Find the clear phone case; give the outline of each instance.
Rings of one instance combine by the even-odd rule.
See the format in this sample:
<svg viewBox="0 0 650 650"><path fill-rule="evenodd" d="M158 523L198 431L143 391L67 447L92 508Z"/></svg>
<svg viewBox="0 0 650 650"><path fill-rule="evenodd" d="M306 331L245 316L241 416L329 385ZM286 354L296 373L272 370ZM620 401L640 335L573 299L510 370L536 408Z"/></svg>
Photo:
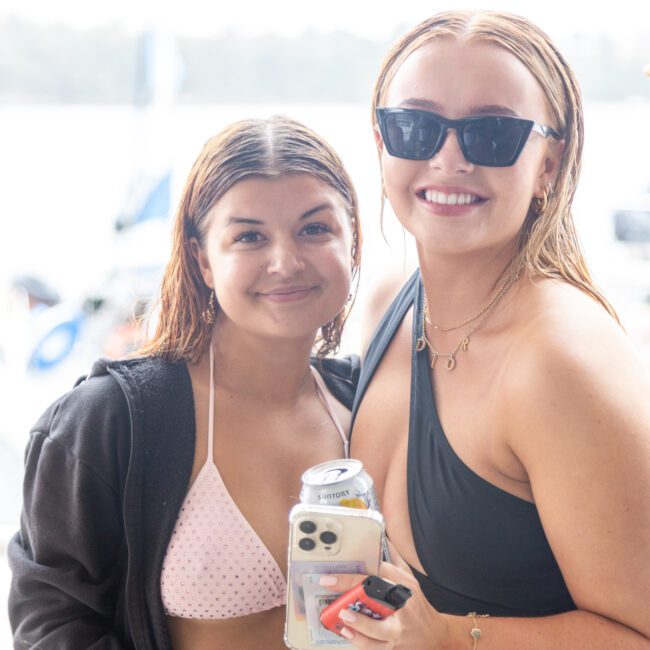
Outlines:
<svg viewBox="0 0 650 650"><path fill-rule="evenodd" d="M287 594L285 634L285 645L296 650L331 650L354 647L347 640L322 626L319 613L341 594L319 586L319 575L330 573L353 573L376 575L380 565L384 523L381 513L371 510L361 510L337 506L298 504L291 511L288 559Z"/></svg>

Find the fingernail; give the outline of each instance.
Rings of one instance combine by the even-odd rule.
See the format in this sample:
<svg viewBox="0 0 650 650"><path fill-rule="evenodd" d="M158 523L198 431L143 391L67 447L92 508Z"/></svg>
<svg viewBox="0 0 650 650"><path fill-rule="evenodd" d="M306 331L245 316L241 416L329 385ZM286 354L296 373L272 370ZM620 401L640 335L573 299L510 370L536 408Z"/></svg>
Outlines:
<svg viewBox="0 0 650 650"><path fill-rule="evenodd" d="M349 610L343 609L339 611L339 618L340 618L344 621L349 623L353 623L357 621L357 616Z"/></svg>
<svg viewBox="0 0 650 650"><path fill-rule="evenodd" d="M331 575L321 575L319 579L319 586L335 586L338 582L338 577Z"/></svg>
<svg viewBox="0 0 650 650"><path fill-rule="evenodd" d="M345 627L343 627L340 631L341 636L342 636L348 639L353 639L354 635L352 631Z"/></svg>

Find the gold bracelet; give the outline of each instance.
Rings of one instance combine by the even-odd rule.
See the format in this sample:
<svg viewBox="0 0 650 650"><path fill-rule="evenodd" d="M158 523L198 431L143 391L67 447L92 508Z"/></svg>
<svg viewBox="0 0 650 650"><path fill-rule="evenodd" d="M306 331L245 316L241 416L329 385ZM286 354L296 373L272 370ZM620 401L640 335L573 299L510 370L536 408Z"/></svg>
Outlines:
<svg viewBox="0 0 650 650"><path fill-rule="evenodd" d="M476 650L478 640L482 637L482 632L477 623L477 618L485 618L489 617L489 614L478 614L475 612L470 612L466 616L472 618L474 626L471 631L470 634L474 641L473 648L472 650Z"/></svg>

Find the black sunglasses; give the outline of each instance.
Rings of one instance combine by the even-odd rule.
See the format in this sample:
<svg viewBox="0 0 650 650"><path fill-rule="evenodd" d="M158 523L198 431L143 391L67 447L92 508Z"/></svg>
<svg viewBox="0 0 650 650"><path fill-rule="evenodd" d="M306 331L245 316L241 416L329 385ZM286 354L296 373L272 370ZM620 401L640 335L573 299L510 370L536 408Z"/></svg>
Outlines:
<svg viewBox="0 0 650 650"><path fill-rule="evenodd" d="M428 111L405 108L376 108L376 115L381 135L386 149L391 156L411 160L428 160L438 153L444 144L449 128L455 129L459 144L465 158L470 163L483 166L504 167L513 165L522 151L531 132L535 131L544 137L552 137L559 140L563 137L553 129L530 120L507 116L478 116L452 120Z"/></svg>

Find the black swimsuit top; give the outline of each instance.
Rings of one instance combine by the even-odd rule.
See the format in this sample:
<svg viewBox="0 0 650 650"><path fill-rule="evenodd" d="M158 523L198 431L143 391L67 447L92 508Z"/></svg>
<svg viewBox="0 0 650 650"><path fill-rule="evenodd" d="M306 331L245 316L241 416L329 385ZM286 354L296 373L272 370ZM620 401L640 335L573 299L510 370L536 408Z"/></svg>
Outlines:
<svg viewBox="0 0 650 650"><path fill-rule="evenodd" d="M458 457L448 441L438 419L427 352L415 352L422 307L422 284L418 270L410 279L388 310L375 332L363 364L353 412L355 416L364 393L381 359L409 308L414 304L411 387L407 471L408 506L415 548L426 575L412 569L427 599L439 612L461 615L472 611L501 616L542 616L576 609L546 537L535 505L504 491L477 475Z"/></svg>

